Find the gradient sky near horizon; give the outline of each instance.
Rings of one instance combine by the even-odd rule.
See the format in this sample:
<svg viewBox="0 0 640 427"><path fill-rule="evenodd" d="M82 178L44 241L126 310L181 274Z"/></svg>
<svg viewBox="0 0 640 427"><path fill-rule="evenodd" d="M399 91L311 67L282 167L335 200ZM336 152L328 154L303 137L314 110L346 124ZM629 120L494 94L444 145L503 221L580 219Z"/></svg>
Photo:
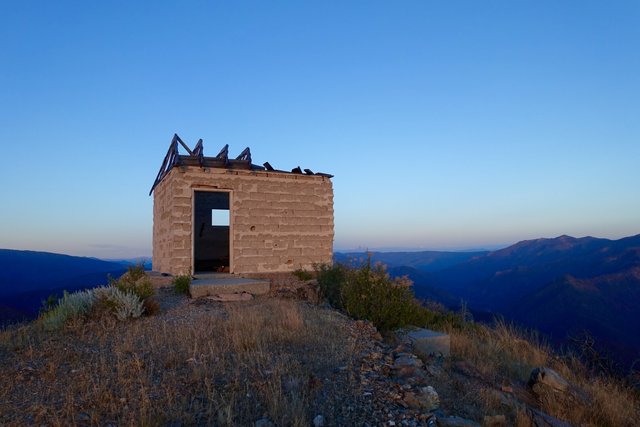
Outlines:
<svg viewBox="0 0 640 427"><path fill-rule="evenodd" d="M2 1L3 24L0 28L0 247L39 250L114 259L151 254L152 198L147 195L174 132L190 145L203 137L206 155L215 155L225 143L234 157L250 145L255 163L269 162L281 170L298 166L335 174L335 248L460 249L497 247L525 239L568 235L614 238L640 233L640 1L445 1L226 1L136 2Z"/></svg>

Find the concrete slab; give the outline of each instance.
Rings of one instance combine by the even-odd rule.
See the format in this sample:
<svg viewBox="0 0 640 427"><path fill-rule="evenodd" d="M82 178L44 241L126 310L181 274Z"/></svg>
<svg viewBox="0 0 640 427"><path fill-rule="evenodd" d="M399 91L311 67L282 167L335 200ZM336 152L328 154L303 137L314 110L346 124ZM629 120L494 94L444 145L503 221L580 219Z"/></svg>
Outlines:
<svg viewBox="0 0 640 427"><path fill-rule="evenodd" d="M410 345L415 353L422 357L428 357L434 355L448 357L450 356L450 335L422 328L411 330L402 330L398 332L398 337L401 341Z"/></svg>
<svg viewBox="0 0 640 427"><path fill-rule="evenodd" d="M268 293L270 288L270 281L266 280L253 279L245 278L226 273L212 273L208 274L196 274L194 279L191 284L190 293L192 298L196 298L206 296L227 294L240 293L246 292L255 295L260 295Z"/></svg>

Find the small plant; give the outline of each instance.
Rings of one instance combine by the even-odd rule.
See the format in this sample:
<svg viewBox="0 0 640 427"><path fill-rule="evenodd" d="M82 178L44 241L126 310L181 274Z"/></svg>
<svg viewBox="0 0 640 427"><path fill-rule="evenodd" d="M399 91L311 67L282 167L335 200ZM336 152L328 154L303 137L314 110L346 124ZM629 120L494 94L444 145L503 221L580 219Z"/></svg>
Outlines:
<svg viewBox="0 0 640 427"><path fill-rule="evenodd" d="M314 275L310 272L300 268L292 272L292 274L300 280L303 281L308 281L313 279Z"/></svg>
<svg viewBox="0 0 640 427"><path fill-rule="evenodd" d="M372 267L370 262L348 274L342 289L342 300L344 308L349 314L358 319L366 319L372 321L376 327L385 331L410 325L424 326L436 316L425 308L416 300L410 287L411 283L407 278L390 279L383 266L379 265Z"/></svg>
<svg viewBox="0 0 640 427"><path fill-rule="evenodd" d="M389 330L411 325L420 326L442 327L452 325L459 327L460 323L459 317L450 313L439 313L424 307L414 296L411 288L412 282L406 277L391 279L382 265L372 266L369 259L362 266L355 268L347 267L341 264L316 266L317 279L322 294L333 307L345 310L351 316L358 319L364 319L372 321L377 328L384 330Z"/></svg>
<svg viewBox="0 0 640 427"><path fill-rule="evenodd" d="M134 281L137 281L142 278L146 276L143 263L136 263L138 264L128 266L128 270L127 273L130 279Z"/></svg>
<svg viewBox="0 0 640 427"><path fill-rule="evenodd" d="M136 294L129 292L125 292L116 287L110 286L106 286L93 289L97 302L102 306L108 308L115 315L117 319L123 321L127 319L140 317L144 311L144 304Z"/></svg>
<svg viewBox="0 0 640 427"><path fill-rule="evenodd" d="M60 329L67 321L81 317L90 311L95 300L95 295L93 290L86 290L72 293L64 292L63 297L59 299L57 305L41 317L45 330L53 330Z"/></svg>
<svg viewBox="0 0 640 427"><path fill-rule="evenodd" d="M184 275L180 276L176 276L173 281L174 291L179 294L189 294L190 284L191 286L192 279L190 275Z"/></svg>
<svg viewBox="0 0 640 427"><path fill-rule="evenodd" d="M334 308L342 308L342 298L341 294L342 288L346 280L347 274L349 270L341 264L328 265L328 264L315 265L317 281L322 295Z"/></svg>
<svg viewBox="0 0 640 427"><path fill-rule="evenodd" d="M139 264L134 266L130 266L127 272L117 280L110 278L109 284L116 287L123 292L128 293L133 293L142 301L151 296L154 295L154 289L149 278L144 271L144 265Z"/></svg>
<svg viewBox="0 0 640 427"><path fill-rule="evenodd" d="M50 294L47 298L47 299L41 301L40 314L43 314L51 310L55 307L57 303L59 298L58 295L54 294Z"/></svg>

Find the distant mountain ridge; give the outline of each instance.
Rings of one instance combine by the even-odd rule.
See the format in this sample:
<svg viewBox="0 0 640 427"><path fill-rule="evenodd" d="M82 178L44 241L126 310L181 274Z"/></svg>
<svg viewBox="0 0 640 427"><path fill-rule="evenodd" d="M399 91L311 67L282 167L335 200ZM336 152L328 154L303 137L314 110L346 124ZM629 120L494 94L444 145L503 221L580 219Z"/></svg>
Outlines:
<svg viewBox="0 0 640 427"><path fill-rule="evenodd" d="M475 254L467 257L445 252L428 254L427 259L434 261L426 265L416 261L416 255L407 256L400 253L372 254L372 259L387 264L391 275L406 275L414 281L414 291L417 297L436 300L454 308L463 299L474 312L499 314L524 326L537 329L547 334L556 342L564 342L567 338L588 331L604 349L617 354L621 362L628 366L634 359L640 359L640 302L640 235L614 240L589 237L577 238L563 235L558 237L522 241L503 249Z"/></svg>
<svg viewBox="0 0 640 427"><path fill-rule="evenodd" d="M609 274L618 274L640 266L640 235L617 240L601 239L591 237L577 238L562 236L551 239L540 239L523 241L501 250L490 252L478 257L433 273L430 277L431 284L463 297L472 305L476 307L501 311L508 309L515 299L522 298L563 277L568 276L585 280Z"/></svg>
<svg viewBox="0 0 640 427"><path fill-rule="evenodd" d="M367 252L336 252L334 257L336 261L346 264L354 263L356 264L364 262L370 257L373 263L379 262L390 268L404 266L411 267L424 272L437 271L475 258L490 253L486 251L460 252L430 251L406 252L387 252L369 251Z"/></svg>

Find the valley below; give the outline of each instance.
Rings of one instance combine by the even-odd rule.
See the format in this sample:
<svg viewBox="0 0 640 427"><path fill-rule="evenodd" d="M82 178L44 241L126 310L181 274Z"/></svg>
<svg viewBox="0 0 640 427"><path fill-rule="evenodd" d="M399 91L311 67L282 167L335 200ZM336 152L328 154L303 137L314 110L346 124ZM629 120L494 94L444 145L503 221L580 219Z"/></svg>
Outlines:
<svg viewBox="0 0 640 427"><path fill-rule="evenodd" d="M463 306L471 312L476 320L490 322L495 318L503 318L522 327L540 331L546 340L557 347L591 352L591 357L604 360L621 374L627 374L640 359L640 296L640 235L615 240L601 239L591 237L577 238L562 236L555 238L524 241L500 250L481 252L394 252L344 253L336 254L336 261L348 264L363 263L370 256L371 262L384 264L391 276L406 276L413 281L414 292L417 298L442 304L448 308L457 311Z"/></svg>

